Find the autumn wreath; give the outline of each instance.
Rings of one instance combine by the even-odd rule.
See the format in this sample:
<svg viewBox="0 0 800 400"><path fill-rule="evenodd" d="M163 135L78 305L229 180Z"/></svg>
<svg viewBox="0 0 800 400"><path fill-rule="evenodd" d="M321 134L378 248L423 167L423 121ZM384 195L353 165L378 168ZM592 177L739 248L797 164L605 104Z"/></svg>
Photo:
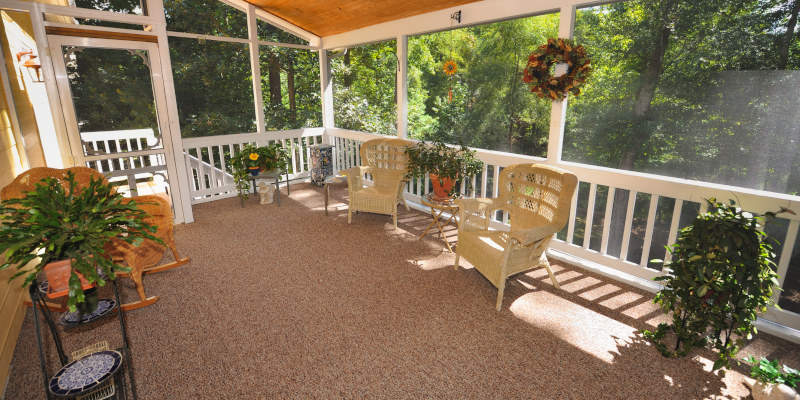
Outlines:
<svg viewBox="0 0 800 400"><path fill-rule="evenodd" d="M530 54L527 65L524 71L523 81L529 85L531 92L535 93L541 98L547 97L553 100L563 100L569 92L577 96L580 92L580 87L584 85L591 72L590 60L583 46L577 45L570 39L555 38L549 38L546 44L539 47ZM552 67L558 63L567 63L567 72L559 76L553 76Z"/></svg>

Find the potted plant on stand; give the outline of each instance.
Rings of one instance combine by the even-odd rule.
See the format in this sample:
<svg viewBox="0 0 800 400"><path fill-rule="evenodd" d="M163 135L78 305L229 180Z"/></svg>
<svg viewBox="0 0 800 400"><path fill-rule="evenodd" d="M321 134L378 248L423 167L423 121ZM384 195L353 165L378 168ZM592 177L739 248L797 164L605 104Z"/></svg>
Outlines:
<svg viewBox="0 0 800 400"><path fill-rule="evenodd" d="M249 180L249 176L255 176L264 171L276 170L286 165L289 159L289 155L279 142L270 145L261 147L249 144L244 146L231 157L230 162L232 169L234 181L238 189L240 197L246 199L250 187Z"/></svg>
<svg viewBox="0 0 800 400"><path fill-rule="evenodd" d="M696 217L690 226L682 229L676 243L670 247L672 261L665 264L670 274L654 278L665 286L654 298L666 314L672 314L671 323L661 323L655 332L644 331L644 336L655 344L656 348L666 357L686 356L693 348L711 345L718 350L718 357L713 366L714 370L729 367L744 340L756 333L755 324L757 313L766 311L769 306L776 305L772 299L778 276L775 272L775 255L765 233L759 229L764 220L734 205L733 200L730 205L711 199L707 200L709 211ZM768 212L767 217L773 217L778 213ZM783 208L779 212L795 213ZM669 330L674 333L668 337Z"/></svg>
<svg viewBox="0 0 800 400"><path fill-rule="evenodd" d="M469 178L481 172L483 167L484 163L476 158L476 152L464 146L456 147L451 147L441 142L437 141L430 145L423 141L413 145L406 147L405 153L408 157L408 170L407 178L423 179L425 174L429 174L435 197L440 200L449 199L461 185L467 185L465 191L469 189L470 182Z"/></svg>
<svg viewBox="0 0 800 400"><path fill-rule="evenodd" d="M45 178L23 197L0 201L0 254L4 254L5 262L0 265L0 271L15 266L17 271L9 280L24 276L23 286L30 285L41 271L45 271L48 287L48 295L52 298L68 295L68 304L70 311L75 312L78 305L86 303L84 290L105 285L105 279L116 279L115 271L128 272L129 268L114 263L103 248L112 237L138 246L146 238L161 243L153 234L157 228L144 222L145 213L138 209L135 200L126 199L104 180L92 177L88 185L82 189L77 188L74 174L70 171L63 181L53 178ZM80 311L85 312L94 311L89 307Z"/></svg>

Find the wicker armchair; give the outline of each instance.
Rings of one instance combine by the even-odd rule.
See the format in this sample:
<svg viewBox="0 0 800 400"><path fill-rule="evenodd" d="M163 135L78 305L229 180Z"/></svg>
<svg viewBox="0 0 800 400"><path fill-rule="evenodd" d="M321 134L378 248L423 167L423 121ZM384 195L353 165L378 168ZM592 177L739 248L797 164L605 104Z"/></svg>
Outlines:
<svg viewBox="0 0 800 400"><path fill-rule="evenodd" d="M545 253L548 245L554 234L561 230L568 220L571 201L577 182L576 176L570 172L553 167L531 164L517 164L501 170L499 184L499 197L491 199L467 199L457 200L459 207L459 226L455 265L457 271L460 257L464 257L499 290L495 309L501 309L505 285L508 277L540 266L546 269L555 287L560 287L551 269ZM510 231L506 232L487 229L492 215L497 210L509 211Z"/></svg>
<svg viewBox="0 0 800 400"><path fill-rule="evenodd" d="M135 201L140 208L150 215L144 220L158 227L154 235L163 241L164 246L146 239L139 248L123 241L112 240L106 247L106 251L116 261L125 262L132 270L126 274L117 274L121 276L130 276L135 284L140 300L122 305L122 309L129 310L139 308L153 304L158 300L158 296L146 297L141 279L143 274L162 271L180 266L189 262L189 258L180 258L173 239L173 222L170 204L163 198L151 195L127 199L123 201ZM7 186L0 190L0 199L17 198L24 196L26 192L32 190L38 182L47 177L53 177L62 181L62 186L66 185L63 180L67 173L71 171L75 174L76 188L82 189L87 186L92 177L105 180L104 176L94 169L83 167L73 167L65 169L58 169L41 167L28 170L19 175ZM165 250L165 246L169 247L175 258L174 262L161 265L156 265L163 257ZM63 311L67 309L63 305L47 304L51 309Z"/></svg>
<svg viewBox="0 0 800 400"><path fill-rule="evenodd" d="M393 216L393 225L397 229L397 203L402 203L408 211L408 206L403 198L402 193L407 171L407 158L404 152L405 147L413 143L407 140L386 138L369 140L361 145L360 153L363 166L354 167L347 170L349 195L348 224L352 222L352 211L359 211L389 215ZM371 175L374 185L365 187L363 183L363 178L366 173Z"/></svg>

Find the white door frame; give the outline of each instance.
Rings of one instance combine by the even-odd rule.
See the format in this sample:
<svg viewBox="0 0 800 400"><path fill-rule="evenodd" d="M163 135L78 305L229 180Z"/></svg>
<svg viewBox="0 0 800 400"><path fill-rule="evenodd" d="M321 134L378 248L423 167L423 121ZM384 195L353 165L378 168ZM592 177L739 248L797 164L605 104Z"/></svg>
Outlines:
<svg viewBox="0 0 800 400"><path fill-rule="evenodd" d="M164 84L161 78L162 70L159 49L156 43L120 40L48 35L49 48L55 74L57 87L67 131L71 151L75 164L83 166L89 161L95 160L95 157L86 157L83 150L72 96L64 58L62 46L73 46L122 50L142 50L147 52L150 65L150 75L152 83L158 123L163 149L136 151L131 155L142 156L164 153L169 181L170 193L174 210L175 223L184 223L183 196L187 195L181 192L179 182L181 178L175 161L176 157L175 150L173 146L173 136L181 133L170 131L169 115L167 109L167 99ZM182 157L182 149L177 149L181 152Z"/></svg>

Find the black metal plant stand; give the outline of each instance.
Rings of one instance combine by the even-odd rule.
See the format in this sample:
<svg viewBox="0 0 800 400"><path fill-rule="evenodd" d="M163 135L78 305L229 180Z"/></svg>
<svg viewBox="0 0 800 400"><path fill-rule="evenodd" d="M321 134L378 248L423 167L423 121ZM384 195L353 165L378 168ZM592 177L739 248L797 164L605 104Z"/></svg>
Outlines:
<svg viewBox="0 0 800 400"><path fill-rule="evenodd" d="M40 291L38 282L34 280L29 288L30 297L33 304L33 316L39 354L39 358L44 386L47 400L55 397L51 389L53 379L47 370L47 365L44 353L39 311L40 309L53 339L62 369L56 375L61 375L64 371L64 367L68 367L74 363L68 363L68 358L64 352L59 333L50 311ZM111 280L116 302L115 307L119 322L122 339L122 346L112 351L98 352L104 355L113 355L118 352L124 359L115 367L119 368L109 375L108 379L115 379L116 375L120 377L115 395L118 398L128 398L122 371L123 367L127 373L133 400L137 399L136 387L134 378L132 362L120 298L116 281ZM85 390L76 389L74 392L60 393L58 397L75 397L90 394L101 388L102 381ZM85 322L78 322L68 326L74 326L84 324L90 324L104 316ZM98 353L91 353L87 358L91 356Z"/></svg>

